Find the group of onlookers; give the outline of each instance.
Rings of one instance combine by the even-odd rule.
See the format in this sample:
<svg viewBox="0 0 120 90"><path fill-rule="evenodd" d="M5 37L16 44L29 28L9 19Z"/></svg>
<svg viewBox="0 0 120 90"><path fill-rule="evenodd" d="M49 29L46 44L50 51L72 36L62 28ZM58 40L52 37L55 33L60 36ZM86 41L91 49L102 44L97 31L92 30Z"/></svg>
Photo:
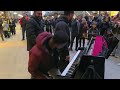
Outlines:
<svg viewBox="0 0 120 90"><path fill-rule="evenodd" d="M11 18L10 20L7 16L7 18L3 18L5 19L1 18L0 21L0 33L2 41L4 41L4 36L6 38L10 38L12 36L10 35L15 35L16 33L16 29L15 31L16 24L15 20Z"/></svg>

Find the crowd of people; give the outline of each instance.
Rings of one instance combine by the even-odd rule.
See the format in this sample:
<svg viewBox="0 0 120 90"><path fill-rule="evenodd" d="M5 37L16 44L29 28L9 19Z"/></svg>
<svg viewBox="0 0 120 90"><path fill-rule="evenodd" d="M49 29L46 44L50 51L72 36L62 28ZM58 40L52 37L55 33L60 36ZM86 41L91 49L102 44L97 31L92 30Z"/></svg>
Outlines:
<svg viewBox="0 0 120 90"><path fill-rule="evenodd" d="M15 19L11 18L10 19L7 17L5 18L1 18L0 21L0 35L3 42L4 40L4 38L10 38L11 36L16 34L16 28L15 30L16 24L16 23Z"/></svg>
<svg viewBox="0 0 120 90"><path fill-rule="evenodd" d="M116 36L120 41L120 25L119 22L120 18L119 14L114 17L110 17L110 16L107 12L103 15L99 15L95 12L94 15L78 15L74 18L73 19L74 13L74 11L66 11L58 17L58 13L54 13L54 18L50 16L44 19L42 16L42 11L34 11L33 15L29 18L25 13L23 16L20 20L20 24L22 29L22 40L26 40L25 39L26 36L27 44L27 51L29 51L29 55L28 70L31 75L32 80L33 79L47 79L56 78L56 76L61 74L65 68L69 63L70 59L69 50L73 51L73 46L74 40L76 40L75 45L75 49L77 52L79 48L84 48L85 46L85 40L86 40L90 41L91 37L95 37L99 35L109 38L112 36ZM10 37L8 33L8 27L10 27L10 30L13 35L15 34L15 22L11 19L8 24L7 20L4 20L4 24L0 22L0 33L3 41L4 39L1 31L3 27L3 29L5 37L8 38ZM112 55L116 57L120 57L120 42L119 43L112 53ZM25 33L26 31L26 35L25 37Z"/></svg>
<svg viewBox="0 0 120 90"><path fill-rule="evenodd" d="M74 11L64 11L64 14L61 14L58 18L58 14L56 12L54 18L51 17L51 16L44 19L42 17L42 11L34 11L33 16L30 17L26 24L26 31L27 45L27 49L29 52L29 57L28 70L31 75L31 78L34 79L40 79L44 78L48 79L52 77L48 75L53 75L52 78L55 78L54 74L55 75L60 74L65 68L69 63L70 59L69 51L71 50L72 52L73 48L74 39L76 40L76 44L75 49L77 52L78 48L85 47L85 40L89 40L88 41L92 38L90 37L96 37L97 35L101 35L107 37L107 36L110 37L113 35L119 36L120 33L118 21L119 16L118 15L115 17L110 17L107 13L103 16L96 13L93 14L95 15L88 15L82 16L84 15L79 15L75 18L73 18L74 14ZM113 54L117 57L120 55L119 49L120 51L120 45L118 44ZM116 38L120 39L119 37Z"/></svg>

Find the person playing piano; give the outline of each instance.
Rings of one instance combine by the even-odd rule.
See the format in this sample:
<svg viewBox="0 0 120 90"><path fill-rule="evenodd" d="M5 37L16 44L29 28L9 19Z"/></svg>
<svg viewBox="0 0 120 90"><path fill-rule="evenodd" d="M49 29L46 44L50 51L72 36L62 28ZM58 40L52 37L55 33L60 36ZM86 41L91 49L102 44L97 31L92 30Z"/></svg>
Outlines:
<svg viewBox="0 0 120 90"><path fill-rule="evenodd" d="M62 31L57 31L54 35L54 36L51 34L47 32L44 32L38 35L38 37L36 39L36 45L34 45L34 47L30 50L29 55L28 70L31 75L31 79L50 79L55 78L59 73L60 75L60 72L57 67L59 59L59 54L57 50L63 48L67 43L69 39L69 36L65 33ZM51 77L52 75L52 78Z"/></svg>

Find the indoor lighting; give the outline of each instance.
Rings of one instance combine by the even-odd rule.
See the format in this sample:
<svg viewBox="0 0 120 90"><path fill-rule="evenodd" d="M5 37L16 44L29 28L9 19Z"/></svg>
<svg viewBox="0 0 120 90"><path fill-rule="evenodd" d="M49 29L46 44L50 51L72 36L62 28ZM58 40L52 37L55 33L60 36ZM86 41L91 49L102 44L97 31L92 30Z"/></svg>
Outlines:
<svg viewBox="0 0 120 90"><path fill-rule="evenodd" d="M15 11L13 14L17 14Z"/></svg>
<svg viewBox="0 0 120 90"><path fill-rule="evenodd" d="M18 16L23 17L23 15L19 14L18 15Z"/></svg>
<svg viewBox="0 0 120 90"><path fill-rule="evenodd" d="M87 10L86 12L90 15L90 14Z"/></svg>
<svg viewBox="0 0 120 90"><path fill-rule="evenodd" d="M4 12L1 12L2 15Z"/></svg>

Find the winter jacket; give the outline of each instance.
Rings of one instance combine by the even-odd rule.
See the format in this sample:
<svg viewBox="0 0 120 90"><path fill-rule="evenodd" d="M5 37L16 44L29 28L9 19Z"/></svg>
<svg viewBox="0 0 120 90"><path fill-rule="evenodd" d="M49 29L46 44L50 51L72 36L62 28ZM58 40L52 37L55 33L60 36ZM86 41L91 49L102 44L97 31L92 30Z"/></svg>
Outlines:
<svg viewBox="0 0 120 90"><path fill-rule="evenodd" d="M62 16L60 16L58 20L57 18L57 23L55 27L55 32L59 31L60 30L65 31L63 32L67 33L68 37L69 35L69 39L68 43L64 48L60 49L60 54L61 52L60 56L63 58L64 58L69 55L68 46L69 48L70 42L70 33L68 23L69 23L66 17Z"/></svg>
<svg viewBox="0 0 120 90"><path fill-rule="evenodd" d="M44 32L43 24L44 23L38 20L33 16L34 17L31 17L28 21L26 25L26 29L27 43L27 49L28 51L37 43L35 41L37 36L41 33Z"/></svg>
<svg viewBox="0 0 120 90"><path fill-rule="evenodd" d="M7 22L8 21L4 21L2 25L3 29L3 31L9 31L9 28L8 30L9 26Z"/></svg>
<svg viewBox="0 0 120 90"><path fill-rule="evenodd" d="M37 38L36 39L36 43L32 49L31 49L29 53L29 57L28 70L29 72L32 76L33 77L36 79L45 79L47 78L43 75L48 75L48 74L47 72L52 68L58 65L57 64L57 63L59 59L56 57L58 57L57 50L55 49L51 50L53 49L48 48L48 43L49 39L53 36L47 32L42 32L44 33L39 34Z"/></svg>
<svg viewBox="0 0 120 90"><path fill-rule="evenodd" d="M80 27L80 24L76 19L71 23L72 32L72 36L77 36L79 32L78 27ZM77 24L79 23L79 25Z"/></svg>

